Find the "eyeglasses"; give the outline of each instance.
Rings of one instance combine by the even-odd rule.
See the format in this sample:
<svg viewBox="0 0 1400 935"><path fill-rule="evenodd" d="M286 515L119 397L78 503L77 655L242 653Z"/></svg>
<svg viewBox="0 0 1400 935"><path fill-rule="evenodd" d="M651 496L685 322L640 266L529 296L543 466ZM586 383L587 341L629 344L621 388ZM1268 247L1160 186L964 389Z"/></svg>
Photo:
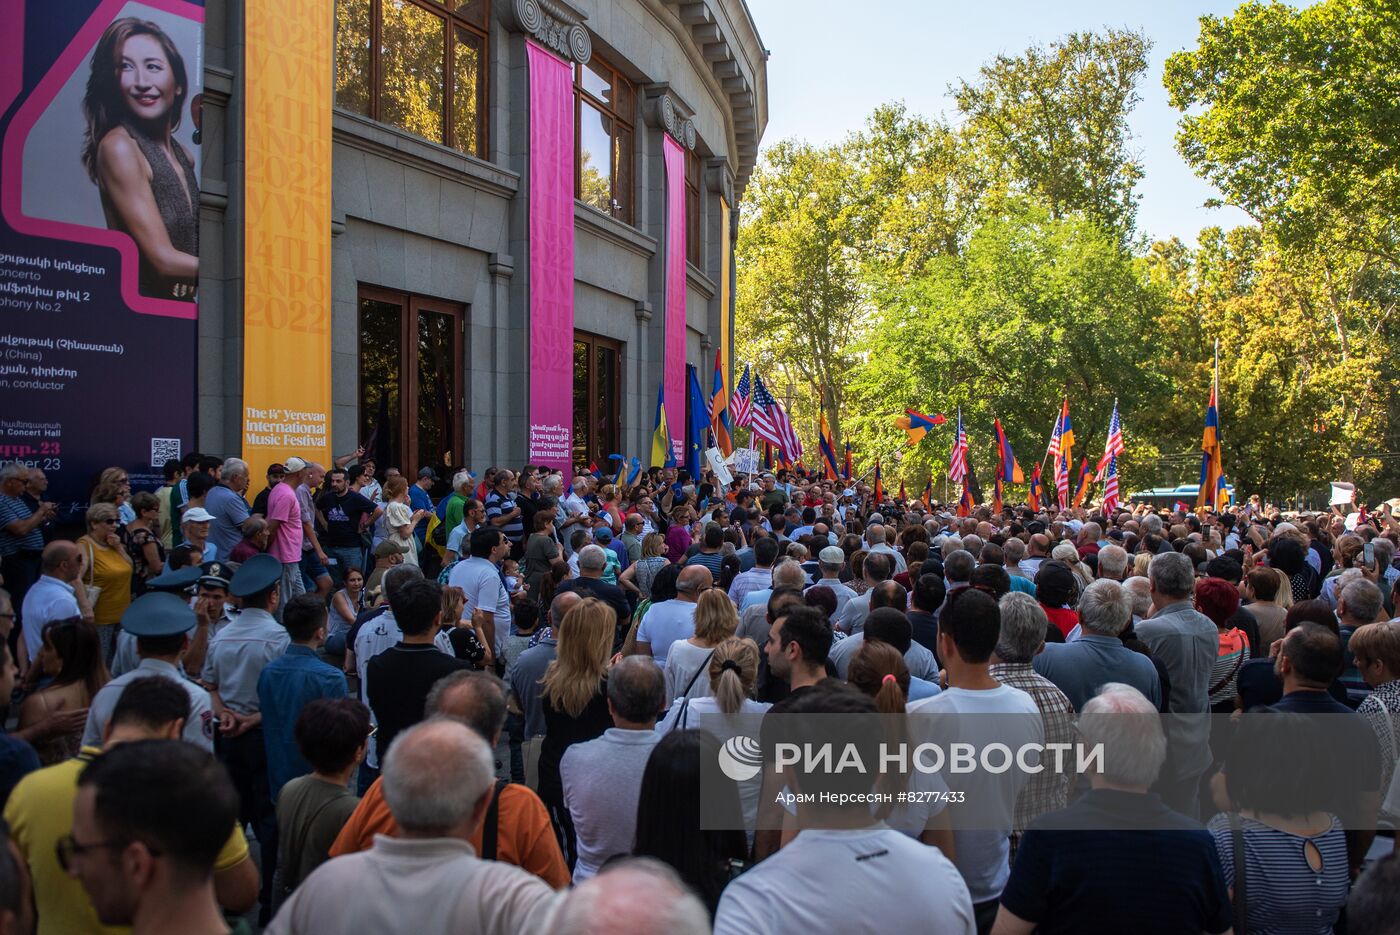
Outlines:
<svg viewBox="0 0 1400 935"><path fill-rule="evenodd" d="M96 524L111 525L116 525L118 521L117 519L100 519L95 521Z"/></svg>
<svg viewBox="0 0 1400 935"><path fill-rule="evenodd" d="M73 858L92 851L104 849L121 849L126 847L131 841L104 841L87 844L79 844L71 833L55 842L55 852L59 865L65 872L69 872ZM161 856L159 851L147 845L148 851L155 856Z"/></svg>

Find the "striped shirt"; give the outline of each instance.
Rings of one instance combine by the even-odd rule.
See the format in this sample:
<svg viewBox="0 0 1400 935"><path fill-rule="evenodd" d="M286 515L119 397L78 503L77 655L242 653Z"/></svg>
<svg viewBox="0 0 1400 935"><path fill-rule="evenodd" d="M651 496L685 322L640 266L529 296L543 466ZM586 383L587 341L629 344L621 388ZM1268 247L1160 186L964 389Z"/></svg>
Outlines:
<svg viewBox="0 0 1400 935"><path fill-rule="evenodd" d="M1359 706L1356 712L1365 718L1377 735L1380 753L1381 781L1378 787L1383 792L1390 787L1400 753L1400 678L1379 685ZM1387 813L1392 820L1400 818L1400 814Z"/></svg>
<svg viewBox="0 0 1400 935"><path fill-rule="evenodd" d="M510 495L503 495L493 490L487 497L484 504L487 522L500 530L511 543L518 543L524 538L523 512L504 524L498 524L493 521L518 509L514 500Z"/></svg>
<svg viewBox="0 0 1400 935"><path fill-rule="evenodd" d="M1318 835L1304 836L1282 831L1247 817L1241 819L1245 857L1245 878L1248 897L1248 933L1270 935L1311 935L1331 932L1349 893L1349 867L1345 836L1339 820L1333 815L1329 828ZM1234 847L1228 816L1222 813L1212 818L1207 827L1213 835L1227 885L1235 886ZM1316 847L1322 859L1321 870L1313 871L1306 854L1308 841Z"/></svg>
<svg viewBox="0 0 1400 935"><path fill-rule="evenodd" d="M1050 680L1034 672L1030 663L999 663L989 667L991 676L1004 684L1029 694L1041 713L1046 744L1059 743L1069 744L1073 742L1074 707L1066 695ZM1038 815L1067 807L1070 774L1047 769L1033 775L1017 797L1012 840L1013 856L1021 833Z"/></svg>
<svg viewBox="0 0 1400 935"><path fill-rule="evenodd" d="M1233 628L1229 630L1220 632L1217 655L1211 670L1209 704L1214 705L1227 701L1233 703L1236 693L1236 683L1240 669L1250 657L1250 645L1240 628Z"/></svg>
<svg viewBox="0 0 1400 935"><path fill-rule="evenodd" d="M37 526L21 536L15 536L6 531L4 527L15 521L23 522L29 520L33 513L21 498L0 494L0 555L12 555L22 550L41 551L44 547L43 535Z"/></svg>

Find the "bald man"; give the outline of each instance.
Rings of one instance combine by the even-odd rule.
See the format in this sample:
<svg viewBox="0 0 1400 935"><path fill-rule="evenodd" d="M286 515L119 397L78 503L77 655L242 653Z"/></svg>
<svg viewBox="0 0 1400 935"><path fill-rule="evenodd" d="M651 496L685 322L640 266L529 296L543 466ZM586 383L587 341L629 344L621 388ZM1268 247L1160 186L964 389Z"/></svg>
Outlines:
<svg viewBox="0 0 1400 935"><path fill-rule="evenodd" d="M651 654L658 665L664 667L666 656L673 641L688 639L695 635L694 622L695 609L701 593L713 586L713 577L706 566L694 565L683 568L677 580L677 595L675 599L653 604L644 617L637 633L637 654Z"/></svg>
<svg viewBox="0 0 1400 935"><path fill-rule="evenodd" d="M622 930L637 935L707 935L710 931L709 912L670 866L652 858L629 858L612 862L600 874L573 888L553 924L556 935L609 935Z"/></svg>
<svg viewBox="0 0 1400 935"><path fill-rule="evenodd" d="M56 540L45 547L42 553L39 580L26 592L21 609L22 630L24 638L21 654L21 668L25 670L29 661L35 660L42 645L42 633L45 625L51 622L81 616L91 620L93 615L91 607L85 610L81 607L86 600L85 591L82 599L78 597L78 582L84 571L85 555L75 543L64 540Z"/></svg>

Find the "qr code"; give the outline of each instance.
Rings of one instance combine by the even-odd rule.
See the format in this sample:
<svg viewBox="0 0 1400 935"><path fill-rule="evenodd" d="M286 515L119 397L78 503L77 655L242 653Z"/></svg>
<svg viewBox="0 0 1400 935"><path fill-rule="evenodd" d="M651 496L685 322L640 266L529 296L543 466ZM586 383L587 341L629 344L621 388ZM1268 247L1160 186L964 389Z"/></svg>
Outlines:
<svg viewBox="0 0 1400 935"><path fill-rule="evenodd" d="M182 443L180 438L150 438L150 449L151 453L150 466L155 467L162 467L167 460L180 459Z"/></svg>

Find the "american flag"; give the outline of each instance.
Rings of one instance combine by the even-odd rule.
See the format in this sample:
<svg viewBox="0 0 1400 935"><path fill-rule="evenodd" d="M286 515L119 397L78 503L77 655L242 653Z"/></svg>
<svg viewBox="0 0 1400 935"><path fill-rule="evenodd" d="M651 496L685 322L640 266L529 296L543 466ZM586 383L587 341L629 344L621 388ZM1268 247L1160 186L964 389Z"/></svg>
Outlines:
<svg viewBox="0 0 1400 935"><path fill-rule="evenodd" d="M1116 454L1109 457L1102 508L1105 513L1109 513L1119 508L1119 489ZM1115 425L1116 423L1116 408L1115 410Z"/></svg>
<svg viewBox="0 0 1400 935"><path fill-rule="evenodd" d="M750 425L751 404L750 393L751 389L750 374L750 367L746 365L744 372L736 387L729 406L731 419L736 427Z"/></svg>
<svg viewBox="0 0 1400 935"><path fill-rule="evenodd" d="M1069 468L1064 455L1060 454L1056 461L1056 474L1055 478L1059 501L1062 509L1067 508L1069 504Z"/></svg>
<svg viewBox="0 0 1400 935"><path fill-rule="evenodd" d="M957 428L954 445L950 454L950 460L948 476L951 483L964 483L967 473L968 441L961 419L961 414L959 408L957 420Z"/></svg>
<svg viewBox="0 0 1400 935"><path fill-rule="evenodd" d="M802 458L802 447L789 418L779 403L769 392L759 376L755 373L751 404L748 416L748 423L756 435L781 449L786 460L794 463Z"/></svg>
<svg viewBox="0 0 1400 935"><path fill-rule="evenodd" d="M1061 416L1058 412L1048 447L1046 457L1055 459L1054 463L1057 465L1060 452L1061 428Z"/></svg>
<svg viewBox="0 0 1400 935"><path fill-rule="evenodd" d="M1115 401L1109 428L1105 451L1096 468L1096 481L1102 481L1107 477L1105 473L1114 459L1125 451L1117 405L1117 401Z"/></svg>

